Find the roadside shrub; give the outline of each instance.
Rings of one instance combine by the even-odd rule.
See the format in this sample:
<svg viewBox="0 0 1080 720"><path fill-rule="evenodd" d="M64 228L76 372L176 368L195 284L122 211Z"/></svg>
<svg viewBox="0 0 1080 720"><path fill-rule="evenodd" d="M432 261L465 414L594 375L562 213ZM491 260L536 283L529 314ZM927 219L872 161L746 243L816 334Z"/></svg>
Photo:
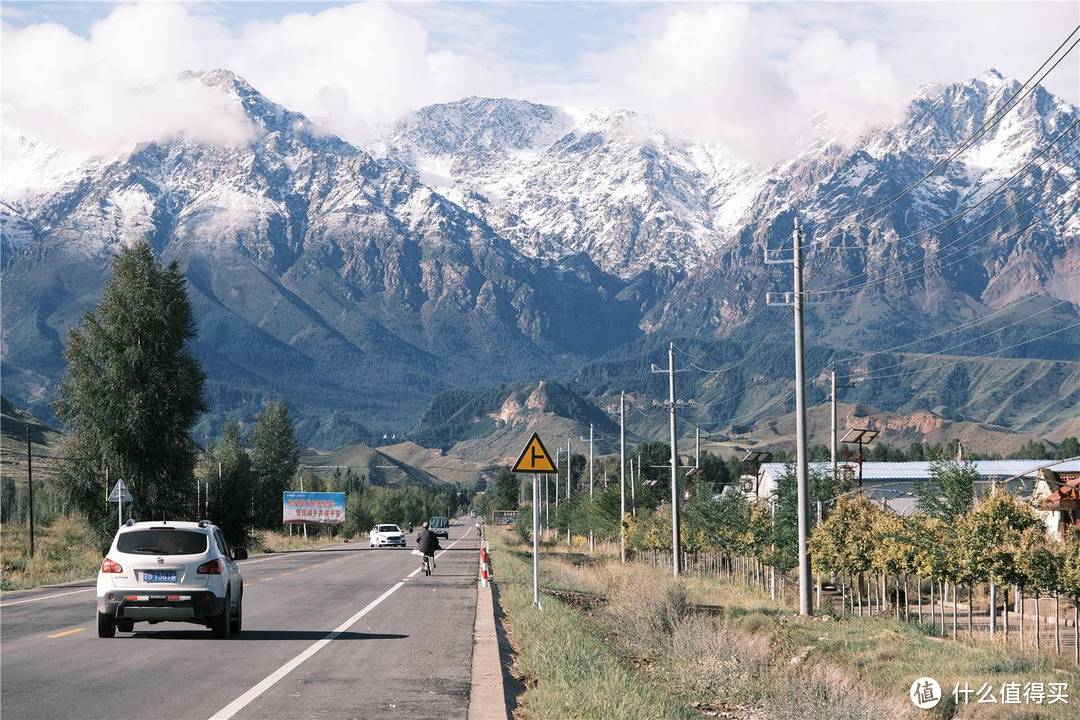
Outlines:
<svg viewBox="0 0 1080 720"><path fill-rule="evenodd" d="M769 672L770 641L767 635L757 635L741 632L731 625L716 618L697 616L682 620L672 631L670 657L678 660L669 664L668 676L680 691L692 697L709 698L720 698L729 703L754 703L760 701L765 686L761 678Z"/></svg>

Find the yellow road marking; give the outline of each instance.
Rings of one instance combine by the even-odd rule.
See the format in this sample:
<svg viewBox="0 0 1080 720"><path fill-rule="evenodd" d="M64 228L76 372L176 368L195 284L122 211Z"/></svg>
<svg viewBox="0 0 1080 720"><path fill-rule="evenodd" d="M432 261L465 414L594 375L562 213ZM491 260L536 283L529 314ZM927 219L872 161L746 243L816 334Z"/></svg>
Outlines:
<svg viewBox="0 0 1080 720"><path fill-rule="evenodd" d="M286 576L293 574L290 572L284 572L283 575Z"/></svg>
<svg viewBox="0 0 1080 720"><path fill-rule="evenodd" d="M269 581L273 579L273 577L267 577L263 578L263 581Z"/></svg>
<svg viewBox="0 0 1080 720"><path fill-rule="evenodd" d="M48 635L48 639L54 639L63 637L75 634L83 631L87 628L83 627L79 627L63 631Z"/></svg>
<svg viewBox="0 0 1080 720"><path fill-rule="evenodd" d="M301 572L306 571L307 567L303 567L298 569L298 572Z"/></svg>

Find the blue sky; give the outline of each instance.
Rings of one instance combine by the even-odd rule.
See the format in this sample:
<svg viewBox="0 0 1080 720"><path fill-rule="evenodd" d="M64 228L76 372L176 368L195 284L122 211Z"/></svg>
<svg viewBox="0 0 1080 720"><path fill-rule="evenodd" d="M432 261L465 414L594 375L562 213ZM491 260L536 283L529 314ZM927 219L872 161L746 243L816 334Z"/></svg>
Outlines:
<svg viewBox="0 0 1080 720"><path fill-rule="evenodd" d="M3 94L5 132L34 133L60 146L113 146L163 132L180 133L179 120L218 126L204 128L213 135L230 136L233 119L189 117L190 97L173 82L183 70L225 67L242 75L267 96L360 144L371 138L378 127L424 105L471 95L510 96L562 105L624 108L642 112L665 131L722 143L752 161L784 156L809 130L808 118L824 112L831 132L847 138L868 126L899 120L906 104L922 85L967 80L992 66L1022 81L1080 20L1080 2L980 3L681 3L467 2L375 4L284 2L149 3L3 2ZM1080 48L1046 81L1046 87L1074 105L1080 101ZM126 109L124 122L116 122L116 109Z"/></svg>

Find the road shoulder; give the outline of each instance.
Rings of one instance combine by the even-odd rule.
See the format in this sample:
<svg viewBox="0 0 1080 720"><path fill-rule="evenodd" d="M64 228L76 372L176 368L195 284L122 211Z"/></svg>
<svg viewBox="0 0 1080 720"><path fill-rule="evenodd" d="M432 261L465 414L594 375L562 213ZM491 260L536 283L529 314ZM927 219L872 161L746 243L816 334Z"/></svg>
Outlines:
<svg viewBox="0 0 1080 720"><path fill-rule="evenodd" d="M471 688L468 715L468 720L506 720L507 714L504 691L503 674L494 608L493 589L491 583L486 587L478 582L472 663Z"/></svg>

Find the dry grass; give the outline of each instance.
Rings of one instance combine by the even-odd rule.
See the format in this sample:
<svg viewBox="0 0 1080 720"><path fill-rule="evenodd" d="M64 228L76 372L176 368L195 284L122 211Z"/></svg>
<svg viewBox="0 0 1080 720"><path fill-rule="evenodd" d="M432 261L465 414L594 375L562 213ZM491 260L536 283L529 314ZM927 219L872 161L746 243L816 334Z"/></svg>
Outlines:
<svg viewBox="0 0 1080 720"><path fill-rule="evenodd" d="M506 532L493 532L493 558L497 571L500 605L505 615L507 632L518 653L513 671L526 688L518 699L515 717L521 720L560 720L567 718L618 720L691 720L696 716L682 700L639 681L627 659L586 615L553 598L544 598L542 612L532 607L532 583L531 566L525 553L515 549Z"/></svg>
<svg viewBox="0 0 1080 720"><path fill-rule="evenodd" d="M345 542L344 538L325 535L320 536L312 532L306 539L299 533L291 535L286 531L255 531L252 552L270 553L312 549ZM351 542L367 542L366 535L361 539L352 538Z"/></svg>
<svg viewBox="0 0 1080 720"><path fill-rule="evenodd" d="M26 526L6 524L0 530L0 557L2 561L2 575L0 579L0 589L7 591L73 581L94 577L101 561L101 550L93 543L91 535L83 524L73 518L60 518L47 528L35 527L35 553L33 557L29 557L29 534Z"/></svg>
<svg viewBox="0 0 1080 720"><path fill-rule="evenodd" d="M985 682L999 688L1002 682L1067 682L1073 695L1080 686L1080 673L1024 651L981 643L957 643L928 636L917 626L884 618L799 618L788 605L771 601L766 594L727 581L688 577L676 582L662 569L639 565L620 565L612 556L590 557L582 549L546 548L541 566L544 586L604 596L604 602L590 603L584 612L559 603L560 611L573 612L595 632L616 642L636 668L638 681L681 697L687 704L713 712L730 712L732 717L789 720L834 718L838 720L947 717L1000 720L1007 718L1060 719L1075 717L1076 696L1068 705L954 706L950 697L953 684L967 682L975 688ZM913 679L925 675L938 679L947 699L931 714L918 712L906 696ZM715 615L693 612L696 605L720 606ZM539 673L537 688L547 679Z"/></svg>

